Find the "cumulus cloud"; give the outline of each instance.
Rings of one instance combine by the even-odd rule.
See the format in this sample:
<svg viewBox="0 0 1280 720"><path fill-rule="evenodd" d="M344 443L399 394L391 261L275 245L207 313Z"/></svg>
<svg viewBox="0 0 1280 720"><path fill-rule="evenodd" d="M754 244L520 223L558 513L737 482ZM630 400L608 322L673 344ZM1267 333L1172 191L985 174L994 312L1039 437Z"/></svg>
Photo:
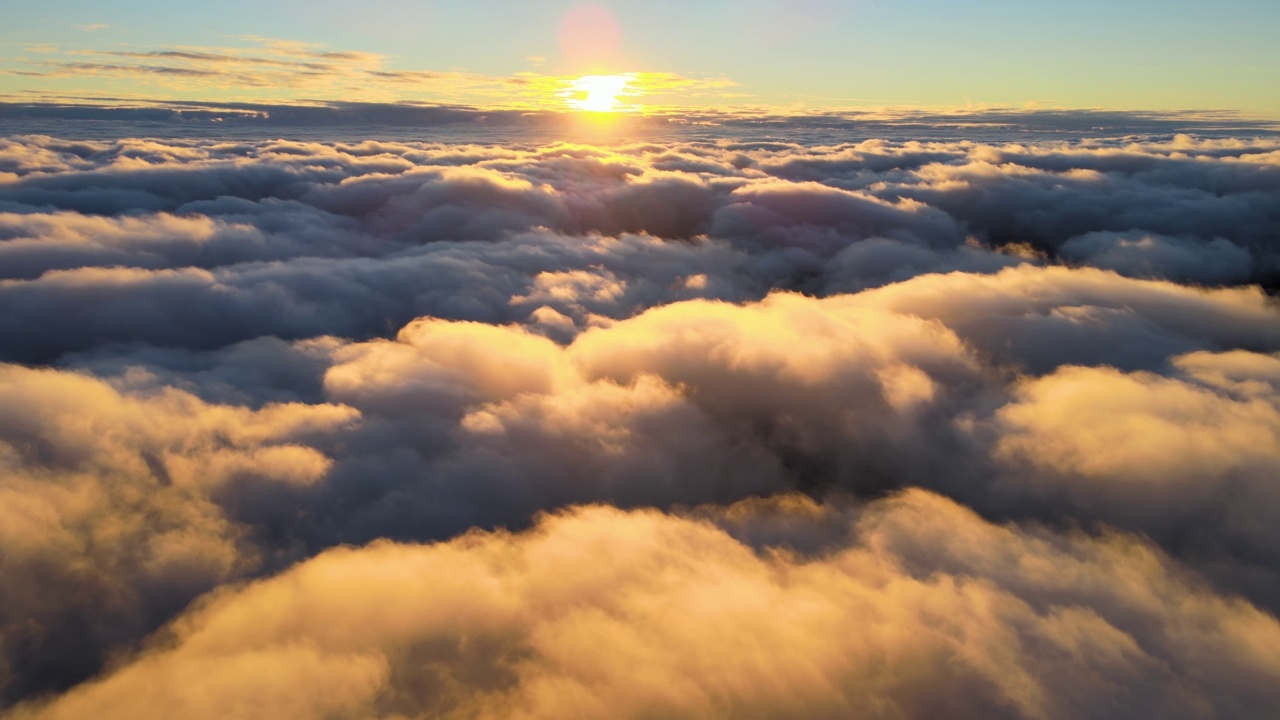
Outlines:
<svg viewBox="0 0 1280 720"><path fill-rule="evenodd" d="M1220 238L1207 242L1150 235L1130 236L1111 233L1090 233L1072 239L1063 244L1060 251L1064 258L1115 271L1133 277L1158 277L1182 281L1190 280L1216 284L1233 284L1247 279L1252 261L1250 251Z"/></svg>
<svg viewBox="0 0 1280 720"><path fill-rule="evenodd" d="M1276 303L1280 146L1273 140L1168 138L1004 143L951 139L838 143L738 140L728 131L603 145L224 138L82 140L15 135L0 147L0 522L0 701L13 718L271 715L306 717L552 716L600 714L925 717L1250 716L1275 703L1280 537L1270 520L1280 508L1280 308Z"/></svg>
<svg viewBox="0 0 1280 720"><path fill-rule="evenodd" d="M523 321L536 309L511 300L535 298L553 273L592 273L628 289L576 307L563 295L546 304L581 328L591 315L620 318L664 302L693 296L756 300L774 287L821 294L853 291L951 269L981 272L1058 258L1144 278L1219 284L1275 282L1277 261L1272 241L1280 224L1273 146L1262 144L1231 146L1222 142L1034 147L872 142L830 148L724 142L596 147L571 145L494 147L373 142L353 143L154 141L72 142L37 137L7 140L0 166L15 177L0 188L4 300L13 308L0 331L7 358L42 363L109 342L207 349L266 335L294 339L330 334L358 338L387 335L419 315L497 322ZM706 276L697 289L681 282L694 274ZM247 308L270 304L277 312L255 314ZM49 321L78 330L51 334ZM194 333L191 313L204 316Z"/></svg>
<svg viewBox="0 0 1280 720"><path fill-rule="evenodd" d="M324 381L327 398L360 409L366 418L368 451L355 453L331 473L335 490L341 487L345 512L357 511L354 541L395 528L441 526L457 531L474 524L519 523L543 507L605 499L626 505L727 501L795 486L877 490L894 486L907 476L924 478L941 455L898 453L927 434L950 437L946 407L983 387L978 363L953 333L938 324L881 311L841 308L838 304L783 294L749 307L694 301L652 310L633 319L589 330L565 348L522 328L423 319L403 329L396 340L354 344L338 351ZM374 494L369 475L384 477L384 494Z"/></svg>
<svg viewBox="0 0 1280 720"><path fill-rule="evenodd" d="M1011 478L1001 492L1007 499L1033 497L1075 517L1085 517L1140 531L1199 560L1210 573L1271 603L1280 595L1274 569L1280 561L1271 519L1280 508L1280 497L1273 478L1280 463L1280 397L1275 382L1280 356L1237 351L1223 354L1200 352L1172 359L1173 378L1145 372L1123 373L1111 368L1064 367L1050 375L1018 385L1014 401L999 410L993 418L998 436L992 453L1009 467Z"/></svg>
<svg viewBox="0 0 1280 720"><path fill-rule="evenodd" d="M1135 539L1116 535L1059 537L1038 530L988 524L957 504L915 490L828 520L841 536L820 556L800 556L784 547L751 548L715 524L721 514L737 531L787 515L805 522L840 511L795 499L710 511L709 519L592 507L549 516L526 534L473 533L448 543L421 547L388 543L328 552L272 579L210 597L172 626L164 644L148 649L113 673L50 703L19 706L12 718L131 717L161 715L192 717L470 717L815 716L926 717L940 712L963 717L1124 717L1141 712L1191 717L1248 716L1274 706L1280 674L1280 623L1242 601L1217 595L1180 573L1160 552Z"/></svg>
<svg viewBox="0 0 1280 720"><path fill-rule="evenodd" d="M308 436L353 422L358 416L352 409L334 405L276 404L254 411L241 407L211 405L174 389L132 391L83 375L2 365L0 371L0 560L6 569L0 584L0 689L7 700L64 686L95 670L111 653L128 647L198 595L256 568L264 561L252 540L253 529L235 520L242 503L319 483L332 462L305 442ZM146 378L125 376L119 383L146 385Z"/></svg>
<svg viewBox="0 0 1280 720"><path fill-rule="evenodd" d="M1280 325L1276 325L1277 303L1256 286L1206 290L1163 281L1123 280L1115 274L1092 269L1040 268L1025 265L991 274L954 273L943 276L923 276L852 296L851 302L939 320L995 359L1032 372L1045 372L1064 364L1111 365L1126 369L1157 369L1168 357L1197 349L1226 350L1240 348L1272 352L1280 348Z"/></svg>

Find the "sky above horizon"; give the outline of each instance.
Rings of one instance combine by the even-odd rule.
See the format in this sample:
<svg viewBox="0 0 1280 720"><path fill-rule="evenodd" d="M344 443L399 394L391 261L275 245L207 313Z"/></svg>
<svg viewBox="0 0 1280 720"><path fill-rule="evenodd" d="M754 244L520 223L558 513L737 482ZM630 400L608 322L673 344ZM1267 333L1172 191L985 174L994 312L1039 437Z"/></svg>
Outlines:
<svg viewBox="0 0 1280 720"><path fill-rule="evenodd" d="M0 99L11 101L76 98L293 102L312 100L416 101L563 110L566 82L586 74L633 74L633 107L738 107L788 111L883 107L1044 107L1174 111L1231 110L1268 118L1280 118L1280 4L1269 0L1136 0L1122 4L1082 0L1065 9L1059 4L1002 0L961 3L945 0L794 0L595 2L493 0L468 3L403 0L343 1L227 0L214 7L177 6L152 0L124 0L109 5L89 0L6 0L0 39Z"/></svg>

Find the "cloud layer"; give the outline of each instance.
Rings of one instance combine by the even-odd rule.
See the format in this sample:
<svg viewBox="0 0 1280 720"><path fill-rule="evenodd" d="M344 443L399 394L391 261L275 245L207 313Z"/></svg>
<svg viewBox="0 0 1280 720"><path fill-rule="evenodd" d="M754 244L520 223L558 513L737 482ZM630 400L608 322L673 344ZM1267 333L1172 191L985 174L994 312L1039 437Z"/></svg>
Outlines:
<svg viewBox="0 0 1280 720"><path fill-rule="evenodd" d="M582 716L935 717L1252 717L1277 703L1280 513L1280 309L1272 296L1280 276L1280 144L1270 140L1168 138L1014 144L872 140L839 145L692 139L595 145L147 139L69 140L26 135L0 141L0 647L0 699L6 717L543 717Z"/></svg>
<svg viewBox="0 0 1280 720"><path fill-rule="evenodd" d="M706 518L590 507L548 517L524 535L473 533L446 544L422 547L387 543L330 551L273 579L210 597L173 627L166 641L102 680L80 687L49 705L18 707L13 718L137 717L171 713L188 717L649 717L927 717L940 713L968 717L1257 716L1278 702L1280 623L1244 603L1215 596L1171 567L1166 557L1139 541L1118 537L1057 536L985 523L971 512L935 495L914 491L844 513L796 497L706 511ZM815 557L742 544L716 522L743 533L787 521L827 523L833 535L829 549Z"/></svg>

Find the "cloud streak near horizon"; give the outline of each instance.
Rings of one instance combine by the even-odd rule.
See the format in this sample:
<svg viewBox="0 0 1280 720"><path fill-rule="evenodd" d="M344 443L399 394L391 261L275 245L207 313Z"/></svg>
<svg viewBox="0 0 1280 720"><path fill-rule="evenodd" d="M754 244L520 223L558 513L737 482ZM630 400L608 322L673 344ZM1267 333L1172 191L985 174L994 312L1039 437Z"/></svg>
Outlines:
<svg viewBox="0 0 1280 720"><path fill-rule="evenodd" d="M28 135L0 140L0 614L0 713L6 720L85 717L938 717L1254 717L1280 702L1280 485L1280 219L1280 140L1196 139L1002 143L884 140L828 145L775 141L672 139L597 145L174 139L68 140Z"/></svg>
<svg viewBox="0 0 1280 720"><path fill-rule="evenodd" d="M413 101L446 104L464 103L488 110L561 111L569 109L562 96L579 76L549 74L530 69L504 74L488 74L457 69L431 70L397 68L388 56L378 53L328 50L321 44L246 36L249 45L229 47L181 46L150 49L66 49L46 44L23 46L21 55L0 57L0 76L9 79L6 95L13 98L26 93L50 93L52 87L62 87L62 96L122 94L130 104L161 102L180 98L234 102L268 101L313 104L319 99L381 103ZM731 92L737 84L726 77L690 77L671 72L629 71L631 94L641 96L655 110L674 106L705 105L745 96Z"/></svg>

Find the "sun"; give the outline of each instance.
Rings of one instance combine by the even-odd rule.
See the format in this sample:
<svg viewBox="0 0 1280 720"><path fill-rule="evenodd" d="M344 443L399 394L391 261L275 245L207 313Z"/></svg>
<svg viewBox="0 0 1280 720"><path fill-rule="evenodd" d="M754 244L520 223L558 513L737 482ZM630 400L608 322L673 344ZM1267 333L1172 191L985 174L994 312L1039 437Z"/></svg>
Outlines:
<svg viewBox="0 0 1280 720"><path fill-rule="evenodd" d="M632 94L628 92L634 78L629 75L587 75L571 81L568 90L563 94L568 104L575 109L588 112L608 113L618 111L621 97Z"/></svg>

